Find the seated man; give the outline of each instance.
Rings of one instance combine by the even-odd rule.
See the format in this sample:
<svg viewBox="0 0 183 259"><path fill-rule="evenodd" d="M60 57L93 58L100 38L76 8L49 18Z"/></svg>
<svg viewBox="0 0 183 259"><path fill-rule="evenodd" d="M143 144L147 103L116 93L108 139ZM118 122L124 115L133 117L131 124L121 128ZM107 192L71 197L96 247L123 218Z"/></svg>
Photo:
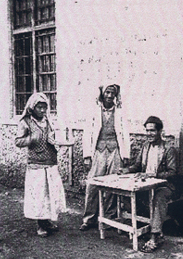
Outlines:
<svg viewBox="0 0 183 259"><path fill-rule="evenodd" d="M167 202L171 199L172 195L175 190L175 186L173 184L173 180L176 174L177 165L176 164L176 149L161 139L161 132L163 127L163 123L159 118L154 116L150 116L145 123L144 126L146 128L147 136L147 142L145 142L142 148L140 153L137 158L135 164L128 168L122 169L123 173L131 173L140 172L139 177L147 178L151 177L155 177L161 179L166 179L167 183L161 187L158 187L155 191L153 205L153 218L151 228L151 237L149 241L143 246L141 251L146 252L152 252L159 246L163 239L162 226L166 216L168 207Z"/></svg>

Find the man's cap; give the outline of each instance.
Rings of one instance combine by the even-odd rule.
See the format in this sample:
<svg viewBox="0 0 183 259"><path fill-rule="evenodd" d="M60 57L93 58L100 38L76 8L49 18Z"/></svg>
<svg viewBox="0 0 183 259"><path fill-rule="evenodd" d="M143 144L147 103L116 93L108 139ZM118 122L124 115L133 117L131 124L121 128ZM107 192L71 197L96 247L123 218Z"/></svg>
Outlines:
<svg viewBox="0 0 183 259"><path fill-rule="evenodd" d="M157 127L157 130L161 130L163 127L163 122L160 120L161 119L155 116L150 116L146 121L144 124L144 126L145 128L147 124L150 123L155 123Z"/></svg>

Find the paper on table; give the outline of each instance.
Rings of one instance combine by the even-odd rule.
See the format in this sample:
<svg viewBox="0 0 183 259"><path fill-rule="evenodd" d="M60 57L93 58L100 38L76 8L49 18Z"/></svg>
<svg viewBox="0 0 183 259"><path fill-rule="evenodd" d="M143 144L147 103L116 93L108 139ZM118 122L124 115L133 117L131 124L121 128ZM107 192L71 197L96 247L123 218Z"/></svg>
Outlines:
<svg viewBox="0 0 183 259"><path fill-rule="evenodd" d="M124 178L126 183L128 182L132 182L130 183L134 182L134 174L128 174L122 175L112 174L110 175L94 177L92 180L99 182L104 183L107 185L109 184L112 185L119 186L123 183L124 185L124 180L123 182Z"/></svg>

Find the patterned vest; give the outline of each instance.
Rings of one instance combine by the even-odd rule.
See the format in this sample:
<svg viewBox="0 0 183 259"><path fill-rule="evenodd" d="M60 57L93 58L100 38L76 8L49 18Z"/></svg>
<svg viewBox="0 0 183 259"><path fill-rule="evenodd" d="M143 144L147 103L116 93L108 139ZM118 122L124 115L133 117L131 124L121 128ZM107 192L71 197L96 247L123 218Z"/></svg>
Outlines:
<svg viewBox="0 0 183 259"><path fill-rule="evenodd" d="M110 152L111 152L115 150L118 146L116 134L114 126L114 113L115 111L113 110L110 115L108 119L107 119L102 110L102 127L100 131L97 143L96 149L100 151L101 152L103 152L106 147Z"/></svg>
<svg viewBox="0 0 183 259"><path fill-rule="evenodd" d="M30 136L33 132L37 131L41 131L42 137L40 141L35 143L33 143L29 146L28 151L28 163L31 164L35 164L52 165L56 165L57 163L57 152L54 146L47 142L48 134L49 130L51 129L48 121L46 121L46 127L44 128L40 127L36 122L36 121L29 119L31 118L26 117L25 120L27 124L29 127L30 133L29 131Z"/></svg>

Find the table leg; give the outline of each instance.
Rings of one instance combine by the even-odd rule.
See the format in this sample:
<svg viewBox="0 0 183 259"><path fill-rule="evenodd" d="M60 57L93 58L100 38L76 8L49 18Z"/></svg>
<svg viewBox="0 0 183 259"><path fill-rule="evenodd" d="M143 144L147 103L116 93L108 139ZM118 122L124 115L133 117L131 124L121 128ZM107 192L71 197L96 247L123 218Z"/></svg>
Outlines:
<svg viewBox="0 0 183 259"><path fill-rule="evenodd" d="M73 152L73 148L71 145L69 148L69 185L72 186L73 185L73 181L72 168L72 160Z"/></svg>
<svg viewBox="0 0 183 259"><path fill-rule="evenodd" d="M131 194L131 209L132 219L133 235L133 249L136 251L138 251L138 244L137 229L136 211L136 194L137 193L133 192Z"/></svg>
<svg viewBox="0 0 183 259"><path fill-rule="evenodd" d="M100 237L101 239L105 239L105 232L103 227L103 223L102 223L100 218L103 217L104 217L104 207L103 194L101 190L99 190L99 225Z"/></svg>
<svg viewBox="0 0 183 259"><path fill-rule="evenodd" d="M152 223L153 213L153 205L154 193L154 189L150 189L152 190L149 190L149 203L150 217L150 225Z"/></svg>
<svg viewBox="0 0 183 259"><path fill-rule="evenodd" d="M117 195L117 219L119 219L120 221L121 217L121 196L119 195ZM118 234L121 234L122 232L122 230L120 229L118 229Z"/></svg>

